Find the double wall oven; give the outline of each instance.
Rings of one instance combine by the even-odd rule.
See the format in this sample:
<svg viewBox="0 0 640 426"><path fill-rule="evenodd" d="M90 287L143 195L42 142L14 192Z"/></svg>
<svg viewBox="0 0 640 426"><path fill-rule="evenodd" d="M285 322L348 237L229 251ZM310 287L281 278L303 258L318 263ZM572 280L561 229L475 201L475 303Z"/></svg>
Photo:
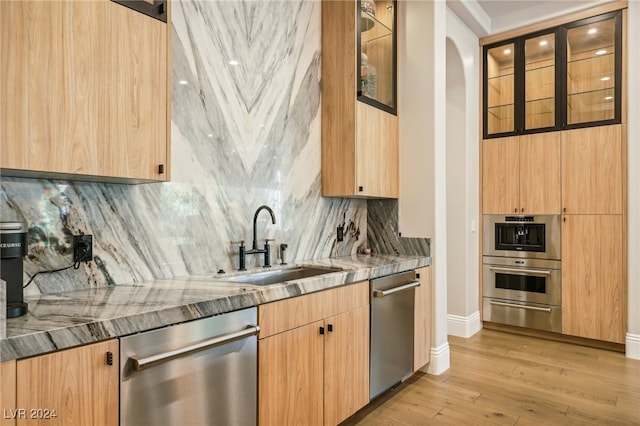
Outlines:
<svg viewBox="0 0 640 426"><path fill-rule="evenodd" d="M561 299L562 295L561 264L561 220L559 215L516 216L494 215L484 215L483 220L483 320L492 322L561 333Z"/></svg>

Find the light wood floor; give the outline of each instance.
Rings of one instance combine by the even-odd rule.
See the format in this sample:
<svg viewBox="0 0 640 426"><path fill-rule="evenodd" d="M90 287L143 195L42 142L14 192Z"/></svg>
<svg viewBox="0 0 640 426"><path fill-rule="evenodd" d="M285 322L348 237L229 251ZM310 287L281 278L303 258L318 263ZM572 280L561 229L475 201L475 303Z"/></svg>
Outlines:
<svg viewBox="0 0 640 426"><path fill-rule="evenodd" d="M346 421L343 425L417 425L440 424L460 425L481 424L526 425L640 425L640 361L627 359L620 353L489 330L483 330L469 339L449 337L451 356L451 369L439 376L418 373L397 388L387 393Z"/></svg>

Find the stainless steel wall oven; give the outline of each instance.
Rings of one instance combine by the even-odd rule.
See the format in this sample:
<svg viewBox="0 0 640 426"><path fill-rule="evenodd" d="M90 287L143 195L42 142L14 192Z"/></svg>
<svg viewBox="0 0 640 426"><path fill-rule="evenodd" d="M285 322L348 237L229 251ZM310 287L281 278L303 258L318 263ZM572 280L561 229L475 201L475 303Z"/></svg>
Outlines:
<svg viewBox="0 0 640 426"><path fill-rule="evenodd" d="M561 332L561 306L562 298L561 275L561 220L559 215L519 216L485 215L483 219L483 320L517 326L557 332Z"/></svg>

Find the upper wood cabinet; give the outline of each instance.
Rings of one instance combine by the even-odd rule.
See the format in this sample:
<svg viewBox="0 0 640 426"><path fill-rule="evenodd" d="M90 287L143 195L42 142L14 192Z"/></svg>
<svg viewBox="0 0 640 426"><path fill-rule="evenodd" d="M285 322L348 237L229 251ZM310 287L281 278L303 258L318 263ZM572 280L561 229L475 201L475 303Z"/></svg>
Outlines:
<svg viewBox="0 0 640 426"><path fill-rule="evenodd" d="M258 350L259 355L258 370L258 409L260 425L321 425L334 426L346 419L369 402L369 288L368 281L338 288L275 302L259 306L259 321L261 329Z"/></svg>
<svg viewBox="0 0 640 426"><path fill-rule="evenodd" d="M483 91L484 112L483 119L484 138L567 129L589 126L620 123L621 119L622 67L622 13L618 11L484 46Z"/></svg>
<svg viewBox="0 0 640 426"><path fill-rule="evenodd" d="M595 127L562 132L562 209L565 214L623 214L622 196L623 184L622 165L623 161L622 134L622 125Z"/></svg>
<svg viewBox="0 0 640 426"><path fill-rule="evenodd" d="M30 412L23 418L18 418L17 425L92 425L117 426L119 421L119 345L116 339L17 361L17 408L37 409L33 419ZM111 352L111 364L108 363L108 352Z"/></svg>
<svg viewBox="0 0 640 426"><path fill-rule="evenodd" d="M398 118L395 114L396 108L395 1L344 1L324 0L322 7L322 196L386 198L397 198L399 193L399 171Z"/></svg>
<svg viewBox="0 0 640 426"><path fill-rule="evenodd" d="M4 175L36 177L62 177L72 179L134 182L167 180L169 175L169 43L169 24L109 0L44 2L43 1L0 2L0 22L2 41L0 45L0 111L2 123L0 130L0 166Z"/></svg>
<svg viewBox="0 0 640 426"><path fill-rule="evenodd" d="M482 146L482 180L483 214L559 214L561 209L560 182L560 155L561 149L559 132L551 134L535 134L483 140Z"/></svg>

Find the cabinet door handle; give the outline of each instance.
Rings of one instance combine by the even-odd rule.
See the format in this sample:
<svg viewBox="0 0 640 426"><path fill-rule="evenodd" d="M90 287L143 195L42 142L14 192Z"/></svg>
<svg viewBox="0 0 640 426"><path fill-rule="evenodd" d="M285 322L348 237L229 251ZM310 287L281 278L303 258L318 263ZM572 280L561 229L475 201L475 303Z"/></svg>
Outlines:
<svg viewBox="0 0 640 426"><path fill-rule="evenodd" d="M373 290L373 298L383 298L398 292L409 290L416 287L418 287L422 284L418 281L414 281L400 286L385 290Z"/></svg>
<svg viewBox="0 0 640 426"><path fill-rule="evenodd" d="M489 271L509 273L517 275L524 275L547 276L551 276L552 272L551 270L543 270L523 269L515 268L493 267L489 267Z"/></svg>
<svg viewBox="0 0 640 426"><path fill-rule="evenodd" d="M514 213L517 213L517 210L519 209L515 208L514 209Z"/></svg>
<svg viewBox="0 0 640 426"><path fill-rule="evenodd" d="M551 308L546 308L527 305L522 305L510 303L501 302L492 300L490 300L489 304L493 305L506 307L510 307L528 310L539 311L550 313L551 313Z"/></svg>
<svg viewBox="0 0 640 426"><path fill-rule="evenodd" d="M523 208L521 208L521 212L523 213L525 209Z"/></svg>
<svg viewBox="0 0 640 426"><path fill-rule="evenodd" d="M153 4L143 0L111 0L112 2L120 4L126 7L166 23L167 21L167 5L166 7L167 0L153 0Z"/></svg>
<svg viewBox="0 0 640 426"><path fill-rule="evenodd" d="M322 327L319 327L319 331L320 335L324 335L325 334L325 330L324 327L320 326Z"/></svg>
<svg viewBox="0 0 640 426"><path fill-rule="evenodd" d="M333 332L333 326L332 324L328 324L328 332Z"/></svg>
<svg viewBox="0 0 640 426"><path fill-rule="evenodd" d="M111 351L107 351L106 356L106 361L107 365L112 366L113 364L113 354Z"/></svg>

